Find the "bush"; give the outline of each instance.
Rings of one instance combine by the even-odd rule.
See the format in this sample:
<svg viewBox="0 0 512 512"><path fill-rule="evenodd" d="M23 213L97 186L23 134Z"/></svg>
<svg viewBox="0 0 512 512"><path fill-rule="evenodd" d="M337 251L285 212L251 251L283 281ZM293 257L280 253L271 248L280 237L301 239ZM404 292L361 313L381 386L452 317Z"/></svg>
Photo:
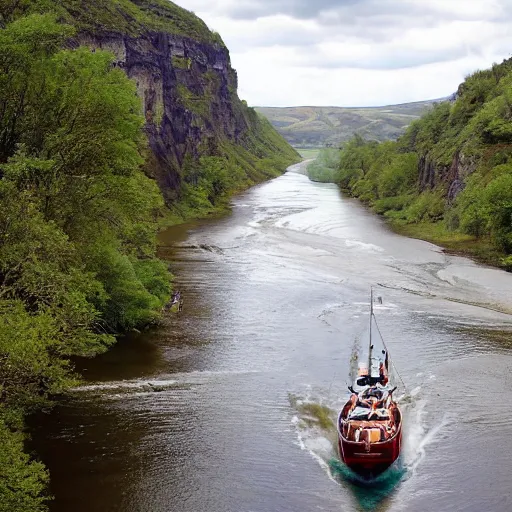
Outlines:
<svg viewBox="0 0 512 512"><path fill-rule="evenodd" d="M376 212L382 214L390 210L400 211L404 209L411 204L414 200L414 196L410 195L400 195L402 196L388 197L378 200L373 203L373 207Z"/></svg>
<svg viewBox="0 0 512 512"><path fill-rule="evenodd" d="M329 148L323 148L320 152L315 160L308 165L307 170L309 178L313 181L328 183L334 183L338 177L338 170L340 159L340 150Z"/></svg>
<svg viewBox="0 0 512 512"><path fill-rule="evenodd" d="M389 164L385 166L377 177L379 197L383 198L397 196L409 192L415 188L418 180L418 155L414 153L405 153L395 155Z"/></svg>
<svg viewBox="0 0 512 512"><path fill-rule="evenodd" d="M49 480L49 476L43 465L30 459L28 455L24 453L24 446L25 438L23 434L12 427L7 420L5 412L0 406L0 444L2 448L0 452L0 512L43 512L47 510L45 503L46 499L44 492Z"/></svg>
<svg viewBox="0 0 512 512"><path fill-rule="evenodd" d="M430 192L424 192L419 196L409 205L405 211L405 217L409 223L418 223L424 221L434 222L442 219L445 209L445 202L440 193Z"/></svg>

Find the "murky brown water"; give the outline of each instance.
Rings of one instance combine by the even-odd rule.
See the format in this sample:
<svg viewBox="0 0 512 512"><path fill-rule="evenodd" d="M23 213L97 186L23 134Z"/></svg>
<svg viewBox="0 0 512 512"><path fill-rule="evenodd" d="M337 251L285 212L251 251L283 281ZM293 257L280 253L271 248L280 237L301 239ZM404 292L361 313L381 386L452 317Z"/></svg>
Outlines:
<svg viewBox="0 0 512 512"><path fill-rule="evenodd" d="M512 317L501 311L512 311L512 275L479 266L466 259L444 255L436 246L391 234L379 220L354 201L342 198L333 185L316 184L294 171L237 197L232 216L172 230L163 237L163 255L171 261L186 302L182 315L172 317L162 329L124 340L110 353L85 365L84 374L90 383L47 415L38 416L34 430L34 447L52 471L53 512L288 512L377 510L402 511L512 511L509 469L512 458L512 412L506 396L512 384ZM344 468L334 462L333 432L305 425L297 402L310 401L331 407L333 414L346 398L350 358L366 327L369 287L372 283L384 302L375 308L380 327L410 394L403 401L406 428L401 466L368 491L347 480Z"/></svg>

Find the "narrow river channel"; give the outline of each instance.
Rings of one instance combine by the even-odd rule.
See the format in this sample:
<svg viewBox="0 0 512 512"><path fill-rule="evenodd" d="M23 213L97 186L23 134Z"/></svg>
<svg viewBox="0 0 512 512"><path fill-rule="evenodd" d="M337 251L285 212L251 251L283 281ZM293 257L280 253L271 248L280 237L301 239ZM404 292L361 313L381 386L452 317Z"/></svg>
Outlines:
<svg viewBox="0 0 512 512"><path fill-rule="evenodd" d="M282 176L236 197L231 216L172 229L162 235L162 256L170 261L185 300L183 313L171 316L160 329L123 340L109 353L84 365L85 385L48 414L40 414L33 422L33 449L50 468L52 479L52 512L180 512L449 511L511 511L512 410L507 396L512 386L512 274L480 266L464 258L444 254L437 246L392 234L379 219L355 201L341 196L335 185L311 183L295 166ZM368 318L370 284L384 301L375 311L383 336L409 393L402 399L405 416L404 448L401 463L370 490L352 482L336 459L333 428L322 429L302 404L313 403L329 407L333 417L348 395L350 360L363 339Z"/></svg>

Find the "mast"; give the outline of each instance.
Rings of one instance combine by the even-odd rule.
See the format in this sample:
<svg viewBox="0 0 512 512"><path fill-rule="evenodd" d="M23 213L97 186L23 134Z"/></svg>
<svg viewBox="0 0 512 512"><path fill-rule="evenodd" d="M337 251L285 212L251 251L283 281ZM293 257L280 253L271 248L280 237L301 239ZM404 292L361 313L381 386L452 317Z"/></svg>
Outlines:
<svg viewBox="0 0 512 512"><path fill-rule="evenodd" d="M369 337L369 342L368 363L369 379L371 383L372 356L372 329L373 307L373 289L371 286L370 305L370 314Z"/></svg>

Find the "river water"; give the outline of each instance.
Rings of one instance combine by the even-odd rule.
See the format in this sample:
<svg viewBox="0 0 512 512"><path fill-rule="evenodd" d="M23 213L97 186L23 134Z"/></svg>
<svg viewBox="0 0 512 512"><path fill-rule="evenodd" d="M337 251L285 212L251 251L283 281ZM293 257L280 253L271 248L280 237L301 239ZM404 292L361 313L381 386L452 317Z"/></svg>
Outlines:
<svg viewBox="0 0 512 512"><path fill-rule="evenodd" d="M53 512L176 512L451 511L512 511L512 492L509 469L512 458L512 409L507 396L512 384L512 274L482 267L464 258L444 254L437 246L392 234L381 221L354 200L343 198L334 185L311 183L295 165L282 177L254 188L234 200L232 216L172 229L162 235L162 256L170 261L185 300L183 313L170 315L159 329L123 340L107 355L82 364L87 384L60 403L50 414L40 414L33 422L33 447L52 472ZM366 336L370 285L383 302L375 307L376 318L405 386L401 391L405 423L402 459L370 489L353 480L335 455L335 429L318 420L313 404L323 406L332 419L347 397L350 363Z"/></svg>

